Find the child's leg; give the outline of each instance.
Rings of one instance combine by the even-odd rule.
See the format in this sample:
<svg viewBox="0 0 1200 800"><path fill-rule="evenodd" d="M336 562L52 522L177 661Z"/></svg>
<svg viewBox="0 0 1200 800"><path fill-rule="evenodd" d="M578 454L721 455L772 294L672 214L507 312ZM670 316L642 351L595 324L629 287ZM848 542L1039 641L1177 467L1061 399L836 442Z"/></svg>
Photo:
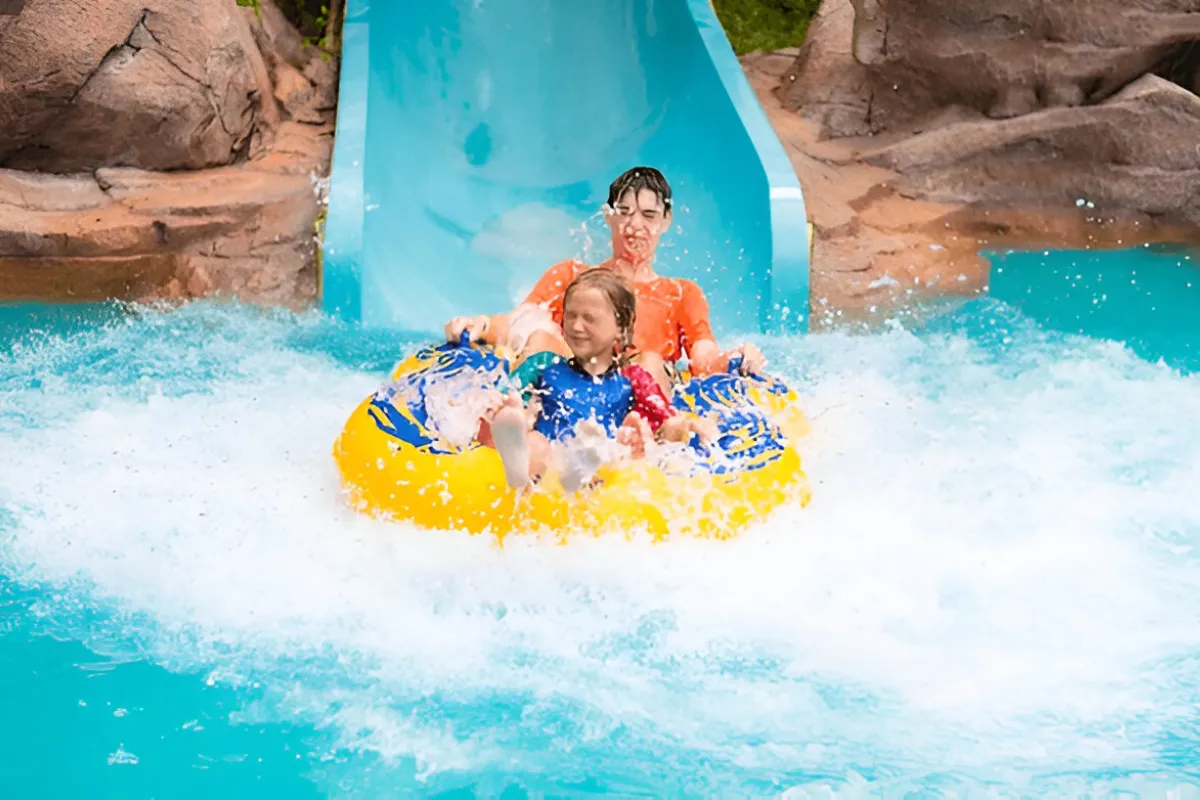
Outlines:
<svg viewBox="0 0 1200 800"><path fill-rule="evenodd" d="M611 440L603 426L593 420L586 420L576 425L575 436L565 449L560 475L560 483L568 493L576 492L590 481L600 467L610 458Z"/></svg>
<svg viewBox="0 0 1200 800"><path fill-rule="evenodd" d="M487 397L483 413L480 419L476 438L481 445L495 449L495 445L491 431L491 421L497 411L506 404L506 396L497 391L492 391Z"/></svg>
<svg viewBox="0 0 1200 800"><path fill-rule="evenodd" d="M490 420L485 420L480 432L480 441L493 447L498 451L504 465L507 483L514 488L521 488L544 473L549 461L549 444L541 434L529 429L529 418L517 395L507 396L504 404Z"/></svg>
<svg viewBox="0 0 1200 800"><path fill-rule="evenodd" d="M540 352L552 352L567 358L573 355L561 334L549 331L539 330L530 334L525 342L525 346L520 352L522 361L530 355Z"/></svg>
<svg viewBox="0 0 1200 800"><path fill-rule="evenodd" d="M514 354L512 360L514 369L529 356L541 352L547 351L570 357L571 353L564 340L560 326L556 324L548 310L539 306L523 304L508 316L500 342Z"/></svg>

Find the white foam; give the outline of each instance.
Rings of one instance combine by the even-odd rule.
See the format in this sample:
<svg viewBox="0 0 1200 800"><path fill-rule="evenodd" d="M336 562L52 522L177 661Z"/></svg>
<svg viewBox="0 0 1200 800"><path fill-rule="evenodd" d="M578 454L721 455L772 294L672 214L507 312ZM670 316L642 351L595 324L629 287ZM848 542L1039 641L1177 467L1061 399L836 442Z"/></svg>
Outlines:
<svg viewBox="0 0 1200 800"><path fill-rule="evenodd" d="M566 545L515 536L501 550L489 539L376 523L357 516L343 505L329 449L348 412L381 378L288 349L278 335L177 343L131 359L130 374L163 355L185 364L237 361L212 378L169 379L170 393L78 383L58 398L16 397L27 413L47 403L38 425L7 433L0 499L17 521L1 556L8 571L63 587L62 602L45 601L48 617L69 626L71 602L117 610L110 630L69 629L96 648L138 645L172 668L206 668L216 681L258 680L277 689L259 715L297 716L340 732L344 746L419 759L424 774L498 764L523 752L522 740L565 714L578 726L561 741L599 747L620 728L651 749L699 751L731 768L849 772L860 763L946 764L983 773L1015 765L1137 767L1152 762L1156 737L1189 710L1196 684L1168 660L1200 648L1195 542L1200 523L1200 383L1106 345L1025 343L998 360L957 338L893 334L764 342L773 365L801 384L815 430L803 446L814 499L729 542L578 540ZM523 723L413 716L436 696L452 704L520 698ZM20 363L33 374L44 352Z"/></svg>

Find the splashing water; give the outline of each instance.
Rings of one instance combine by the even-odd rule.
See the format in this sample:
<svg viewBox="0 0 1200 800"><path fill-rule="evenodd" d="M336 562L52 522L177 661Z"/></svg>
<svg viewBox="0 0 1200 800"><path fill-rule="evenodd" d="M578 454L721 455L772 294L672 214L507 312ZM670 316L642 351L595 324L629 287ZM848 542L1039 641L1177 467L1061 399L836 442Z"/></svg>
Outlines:
<svg viewBox="0 0 1200 800"><path fill-rule="evenodd" d="M1032 794L1123 788L1154 794L1196 779L1200 741L1200 561L1200 378L1140 359L1117 344L1045 332L996 302L977 302L918 331L760 340L774 370L798 387L814 429L801 447L814 498L729 542L589 539L562 546L531 538L491 540L371 522L343 504L329 448L349 413L416 342L381 334L371 340L324 320L197 304L171 314L143 311L63 335L24 335L1 361L0 580L19 621L0 635L0 655L83 642L108 682L87 703L131 709L95 747L59 743L74 770L169 793L193 775L175 764L157 736L210 736L189 755L193 767L231 776L225 794L256 796L267 763L327 795L398 795L464 789L489 797L517 785L531 792L717 796L942 793L1015 790ZM199 723L184 701L199 690L229 693ZM41 769L31 787L56 779ZM50 693L73 706L80 694Z"/></svg>

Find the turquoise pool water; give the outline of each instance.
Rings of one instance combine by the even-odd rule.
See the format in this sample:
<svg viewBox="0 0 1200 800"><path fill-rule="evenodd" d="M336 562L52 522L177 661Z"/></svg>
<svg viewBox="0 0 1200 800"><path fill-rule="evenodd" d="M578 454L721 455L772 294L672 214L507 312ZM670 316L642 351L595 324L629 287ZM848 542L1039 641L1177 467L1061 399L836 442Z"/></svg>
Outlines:
<svg viewBox="0 0 1200 800"><path fill-rule="evenodd" d="M9 309L0 315L0 676L8 724L0 732L0 783L5 797L756 796L1076 796L1080 793L1196 796L1200 778L1200 379L1195 372L1198 304L1173 283L1184 254L1145 252L1099 256L1010 254L992 282L995 295L873 334L849 332L760 340L776 369L797 384L815 426L803 449L815 499L728 543L582 540L563 547L524 538L507 543L377 524L343 507L328 449L348 412L416 338L382 333L366 336L326 319L199 303L178 311ZM1146 313L1134 331L1179 311L1179 324L1130 344L1078 334L1079 314L1052 314L1039 300L1066 271L1117 286L1136 268L1139 287L1156 275L1176 305Z"/></svg>

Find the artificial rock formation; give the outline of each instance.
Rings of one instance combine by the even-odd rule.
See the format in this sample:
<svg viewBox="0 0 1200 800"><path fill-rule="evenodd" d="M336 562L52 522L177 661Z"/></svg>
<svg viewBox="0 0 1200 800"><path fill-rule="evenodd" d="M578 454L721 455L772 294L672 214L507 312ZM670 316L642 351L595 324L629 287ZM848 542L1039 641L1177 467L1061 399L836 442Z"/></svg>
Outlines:
<svg viewBox="0 0 1200 800"><path fill-rule="evenodd" d="M790 154L802 182L817 235L813 270L814 311L818 320L840 311L859 317L890 313L899 302L932 294L976 293L986 288L989 270L977 252L984 246L1126 246L1153 241L1200 241L1200 56L1200 0L824 0L802 47L794 53L744 58L746 70Z"/></svg>
<svg viewBox="0 0 1200 800"><path fill-rule="evenodd" d="M314 225L321 211L321 182L330 167L337 63L306 44L269 0L263 0L261 17L231 0L88 0L29 0L15 17L0 17L0 298L85 299L196 296L217 292L292 306L303 306L316 295Z"/></svg>
<svg viewBox="0 0 1200 800"><path fill-rule="evenodd" d="M0 33L0 53L10 54L0 64L0 166L63 173L105 166L134 166L149 169L195 169L228 164L247 152L261 116L274 123L274 108L260 99L271 94L271 80L243 9L228 0L205 0L183 3L166 0L32 0Z"/></svg>
<svg viewBox="0 0 1200 800"><path fill-rule="evenodd" d="M936 124L949 113L1004 119L1048 108L1093 105L1104 101L1138 78L1157 69L1173 73L1190 90L1196 90L1198 56L1190 50L1200 39L1200 0L825 0L781 94L784 106L809 118L820 118L836 106L846 113L824 119L825 134L837 137L917 129Z"/></svg>

